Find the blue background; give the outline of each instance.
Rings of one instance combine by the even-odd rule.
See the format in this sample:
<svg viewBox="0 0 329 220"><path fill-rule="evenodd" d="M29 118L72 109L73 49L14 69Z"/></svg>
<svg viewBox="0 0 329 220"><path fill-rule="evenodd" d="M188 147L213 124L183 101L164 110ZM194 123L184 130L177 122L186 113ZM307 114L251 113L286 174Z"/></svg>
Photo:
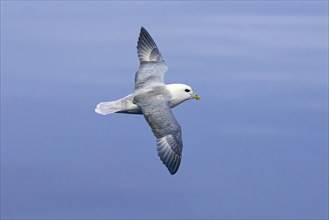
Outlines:
<svg viewBox="0 0 329 220"><path fill-rule="evenodd" d="M328 1L254 1L184 2L46 1L1 1L1 218L210 218L310 218L328 218ZM135 71L138 67L136 43L141 25L145 27L154 38L169 67L166 83L179 82L189 84L201 97L200 102L193 100L184 103L173 110L183 129L184 150L182 163L177 175L171 176L158 158L153 134L142 116L116 114L103 116L94 113L97 102L115 100L132 92Z"/></svg>

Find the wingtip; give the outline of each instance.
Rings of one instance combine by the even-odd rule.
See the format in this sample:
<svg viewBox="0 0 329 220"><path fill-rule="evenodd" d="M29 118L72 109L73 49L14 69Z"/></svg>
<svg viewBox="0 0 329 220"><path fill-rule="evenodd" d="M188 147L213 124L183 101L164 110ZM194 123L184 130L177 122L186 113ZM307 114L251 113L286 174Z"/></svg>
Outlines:
<svg viewBox="0 0 329 220"><path fill-rule="evenodd" d="M176 174L179 169L180 165L180 158L174 165L170 167L166 165L167 168L170 174L172 175Z"/></svg>
<svg viewBox="0 0 329 220"><path fill-rule="evenodd" d="M147 28L145 28L142 26L141 25L140 31L140 35L149 35L148 31L145 29Z"/></svg>
<svg viewBox="0 0 329 220"><path fill-rule="evenodd" d="M178 169L174 171L168 170L171 175L175 175L177 173Z"/></svg>
<svg viewBox="0 0 329 220"><path fill-rule="evenodd" d="M175 140L170 137L172 136L166 136L161 138L157 139L157 147L158 155L163 164L164 164L171 175L174 175L178 170L180 166L181 158L181 154L182 153L176 152L172 149L176 149L180 147L179 146L175 146L169 144L173 143Z"/></svg>
<svg viewBox="0 0 329 220"><path fill-rule="evenodd" d="M164 62L163 58L155 42L151 36L146 29L142 26L141 27L141 28L137 44L137 49L138 57L141 63L148 62Z"/></svg>

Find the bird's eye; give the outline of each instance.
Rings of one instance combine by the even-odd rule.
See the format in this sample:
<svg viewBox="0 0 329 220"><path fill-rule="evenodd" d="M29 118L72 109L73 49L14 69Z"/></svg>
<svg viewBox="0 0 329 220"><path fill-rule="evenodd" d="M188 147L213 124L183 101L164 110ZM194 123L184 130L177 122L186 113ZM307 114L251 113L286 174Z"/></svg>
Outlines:
<svg viewBox="0 0 329 220"><path fill-rule="evenodd" d="M185 92L190 92L190 90L189 89L185 89Z"/></svg>

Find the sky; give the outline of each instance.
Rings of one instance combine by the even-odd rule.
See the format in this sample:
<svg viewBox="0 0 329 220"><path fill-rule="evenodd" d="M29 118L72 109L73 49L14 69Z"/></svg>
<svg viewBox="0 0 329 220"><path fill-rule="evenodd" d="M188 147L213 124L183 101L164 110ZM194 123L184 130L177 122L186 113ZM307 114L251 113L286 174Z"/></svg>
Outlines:
<svg viewBox="0 0 329 220"><path fill-rule="evenodd" d="M328 219L328 1L170 1L166 2L72 1L1 1L1 219L116 219L120 218L251 219ZM135 73L139 65L136 52L136 44L141 26L145 27L155 40L169 68L165 78L166 83L188 83L201 97L200 101L190 100L172 110L182 127L184 148L180 170L172 176L158 158L153 134L141 115L114 114L105 116L95 114L94 109L98 102L115 100L127 95L133 91Z"/></svg>

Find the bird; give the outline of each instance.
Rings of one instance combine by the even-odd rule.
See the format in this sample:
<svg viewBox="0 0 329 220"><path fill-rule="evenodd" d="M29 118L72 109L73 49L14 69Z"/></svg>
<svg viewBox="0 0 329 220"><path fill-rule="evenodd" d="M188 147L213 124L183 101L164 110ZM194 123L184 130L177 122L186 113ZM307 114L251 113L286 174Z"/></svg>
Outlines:
<svg viewBox="0 0 329 220"><path fill-rule="evenodd" d="M135 83L133 93L115 101L105 102L100 102L96 107L95 112L102 115L105 115L113 113L142 114L150 127L156 139L157 152L162 162L167 168L170 174L174 175L179 168L181 162L183 145L182 138L182 130L180 125L170 110L183 102L192 99L200 100L200 96L195 93L189 85L179 83L169 84L165 84L164 77L168 68L162 55L154 40L145 28L141 27L137 45L137 52L139 60L139 68L135 75Z"/></svg>

